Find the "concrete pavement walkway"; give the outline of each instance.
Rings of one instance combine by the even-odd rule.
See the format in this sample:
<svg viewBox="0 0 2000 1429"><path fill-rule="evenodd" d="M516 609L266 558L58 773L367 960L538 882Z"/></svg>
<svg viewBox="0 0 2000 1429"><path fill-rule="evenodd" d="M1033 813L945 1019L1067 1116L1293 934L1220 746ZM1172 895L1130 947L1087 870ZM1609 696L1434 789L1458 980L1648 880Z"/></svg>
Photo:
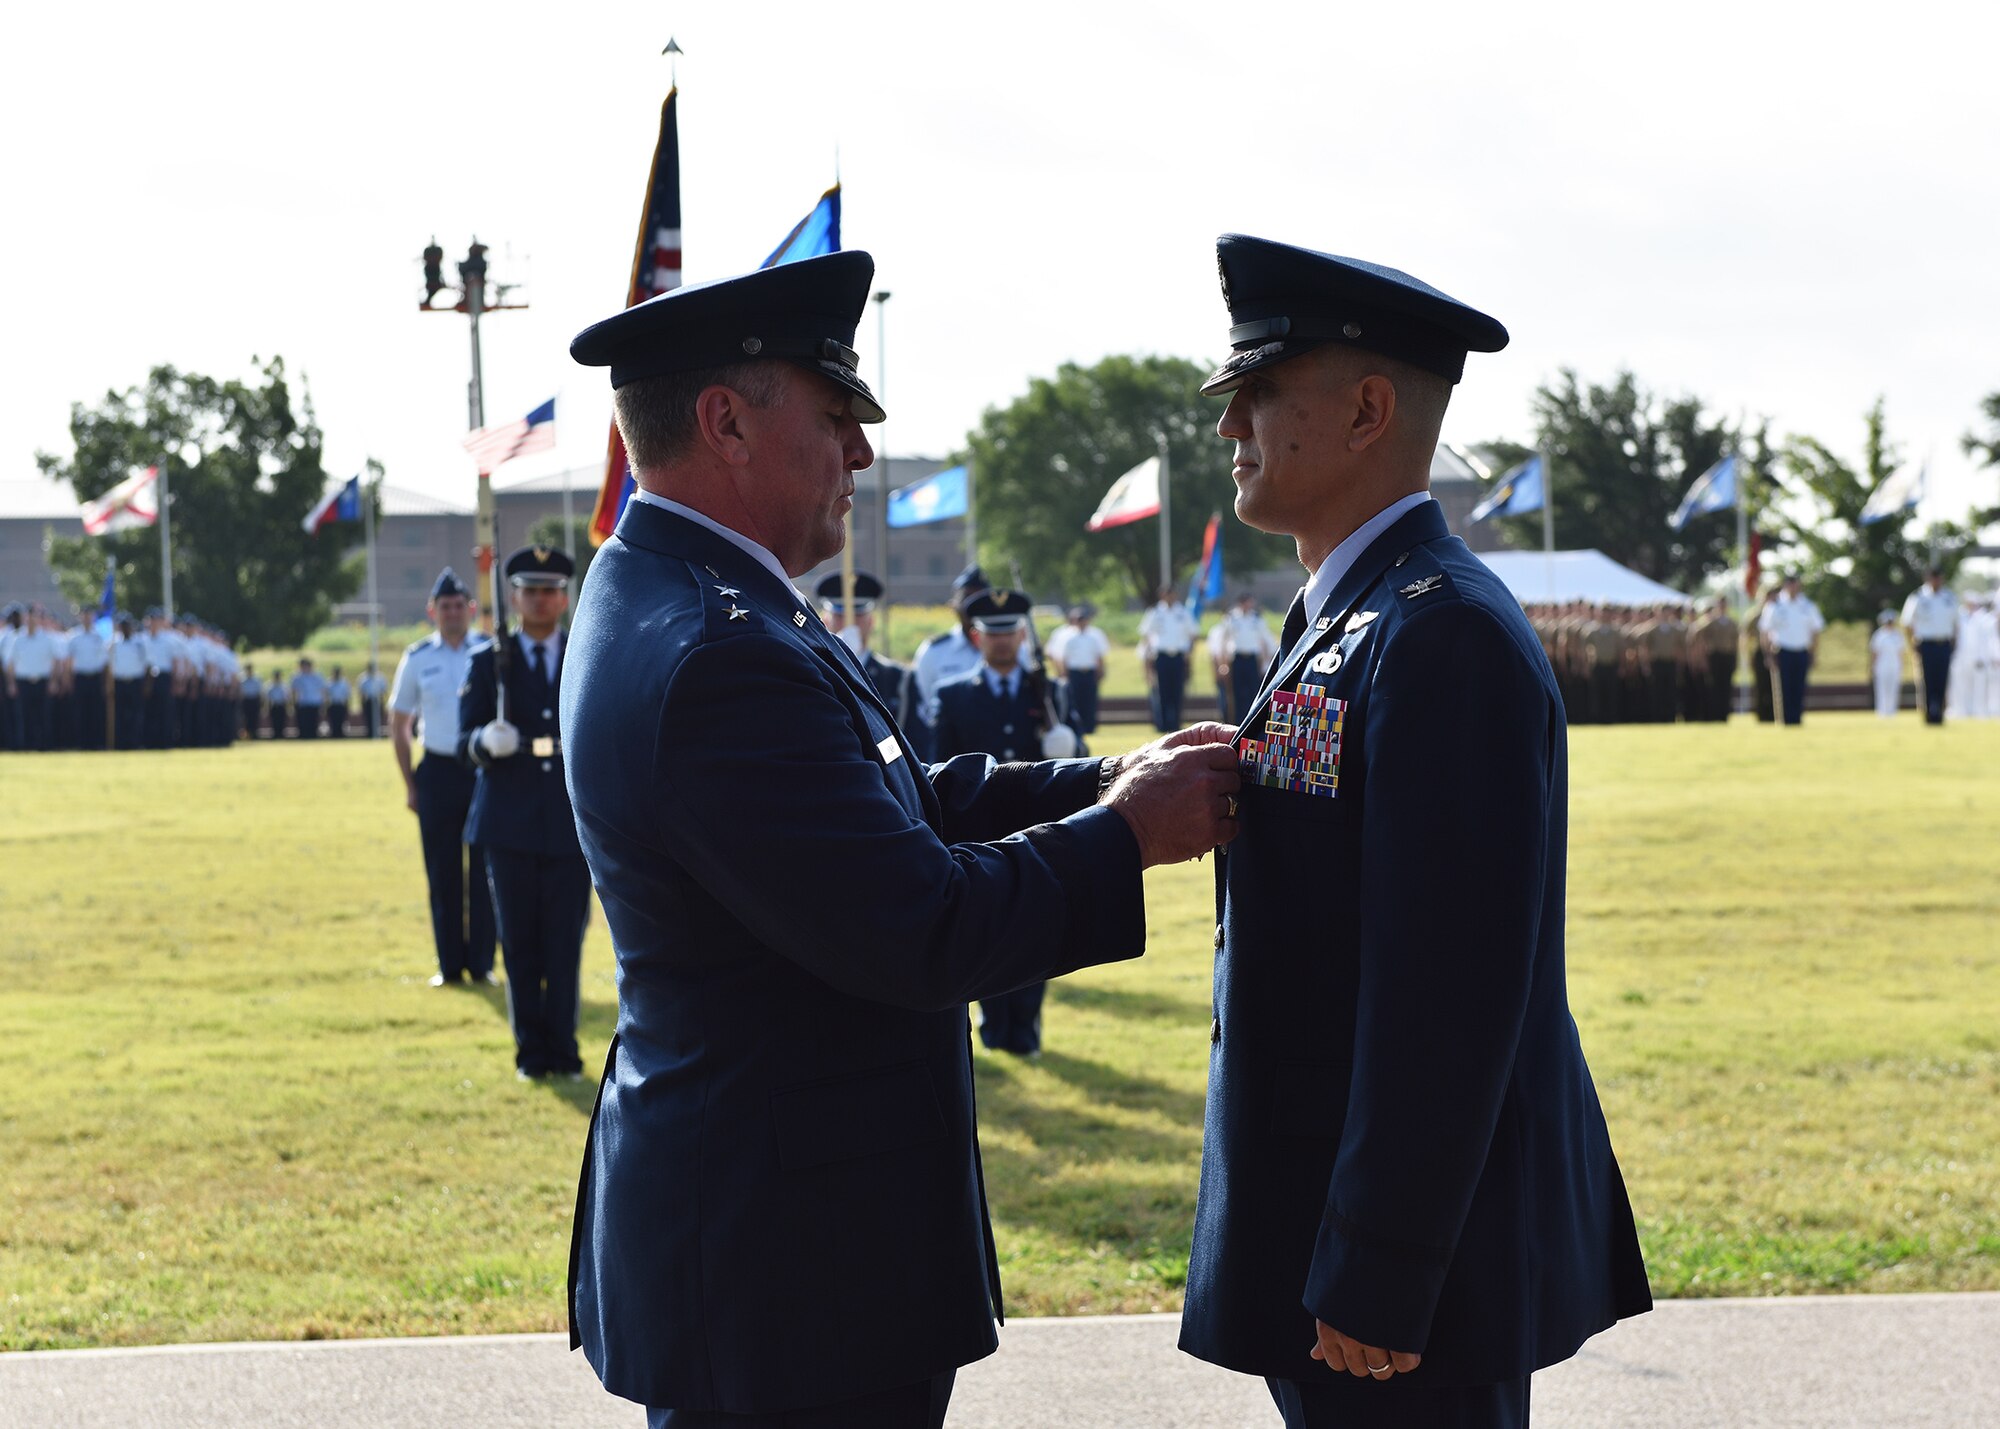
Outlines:
<svg viewBox="0 0 2000 1429"><path fill-rule="evenodd" d="M1577 1358L1535 1377L1534 1421L1542 1429L1936 1429L2000 1424L2000 1293L1670 1302L1591 1341ZM644 1417L635 1406L607 1395L560 1336L529 1336L184 1346L0 1354L0 1424L14 1429L441 1429L640 1429ZM1177 1316L1016 1320L1004 1330L999 1354L961 1371L947 1426L956 1429L1275 1429L1277 1421L1261 1383L1199 1363L1174 1350Z"/></svg>

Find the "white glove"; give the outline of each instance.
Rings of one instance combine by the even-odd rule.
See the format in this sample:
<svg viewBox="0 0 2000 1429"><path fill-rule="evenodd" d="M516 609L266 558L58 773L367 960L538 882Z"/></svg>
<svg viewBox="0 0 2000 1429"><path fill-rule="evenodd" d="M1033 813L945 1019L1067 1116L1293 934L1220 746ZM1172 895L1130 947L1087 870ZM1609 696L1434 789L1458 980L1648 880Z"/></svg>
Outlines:
<svg viewBox="0 0 2000 1429"><path fill-rule="evenodd" d="M519 733L516 727L504 720L496 720L481 727L476 737L487 754L495 758L506 758L516 754L520 744Z"/></svg>
<svg viewBox="0 0 2000 1429"><path fill-rule="evenodd" d="M1075 731L1068 724L1056 723L1044 733L1041 741L1043 758L1048 759L1066 759L1076 757L1079 744Z"/></svg>

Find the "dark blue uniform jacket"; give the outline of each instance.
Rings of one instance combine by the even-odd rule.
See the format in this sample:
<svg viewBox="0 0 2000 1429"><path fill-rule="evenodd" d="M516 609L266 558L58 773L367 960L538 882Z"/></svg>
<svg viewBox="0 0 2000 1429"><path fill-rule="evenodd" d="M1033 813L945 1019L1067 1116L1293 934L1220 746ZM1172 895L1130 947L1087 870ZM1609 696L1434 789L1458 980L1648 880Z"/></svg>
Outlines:
<svg viewBox="0 0 2000 1429"><path fill-rule="evenodd" d="M988 683L984 664L937 687L939 710L933 736L935 753L946 756L966 752L984 752L1003 762L1040 759L1043 730L1048 727L1051 706L1056 719L1071 723L1061 686L1038 673L1022 667L1015 695L995 694Z"/></svg>
<svg viewBox="0 0 2000 1429"><path fill-rule="evenodd" d="M577 825L617 953L621 1013L583 1165L572 1257L572 1334L611 1391L653 1405L760 1413L837 1401L937 1374L992 1352L999 1286L975 1137L967 1000L1141 952L1145 931L1137 845L1120 815L1096 806L1096 760L999 766L981 755L921 766L859 665L783 581L732 543L681 517L635 499L594 561L573 629L562 700Z"/></svg>
<svg viewBox="0 0 2000 1429"><path fill-rule="evenodd" d="M1551 669L1517 602L1426 502L1392 524L1335 587L1324 620L1285 655L1238 735L1265 744L1266 783L1246 763L1240 832L1221 860L1211 1060L1200 1190L1180 1346L1196 1356L1247 1373L1298 1379L1327 1372L1309 1357L1315 1317L1368 1344L1425 1355L1417 1375L1436 1386L1509 1380L1570 1356L1588 1336L1651 1305L1631 1211L1567 1002L1564 963L1567 731Z"/></svg>
<svg viewBox="0 0 2000 1429"><path fill-rule="evenodd" d="M504 759L493 759L473 741L479 728L497 716L494 650L490 642L473 653L460 694L458 757L462 764L479 772L465 826L466 843L556 857L575 856L579 850L566 786L557 690L535 676L516 641L509 670L507 718L519 731L519 751ZM568 660L559 654L555 680L560 685ZM547 755L534 754L535 740L549 740ZM560 631L554 642L558 651L567 649Z"/></svg>

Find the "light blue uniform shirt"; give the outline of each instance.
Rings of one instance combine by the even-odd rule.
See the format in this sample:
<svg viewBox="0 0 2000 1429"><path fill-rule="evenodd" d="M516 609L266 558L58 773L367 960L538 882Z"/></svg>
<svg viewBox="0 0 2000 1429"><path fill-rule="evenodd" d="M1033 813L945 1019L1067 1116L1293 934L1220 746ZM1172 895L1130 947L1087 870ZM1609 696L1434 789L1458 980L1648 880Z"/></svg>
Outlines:
<svg viewBox="0 0 2000 1429"><path fill-rule="evenodd" d="M470 632L456 649L446 644L436 632L410 646L401 658L391 686L390 709L417 717L418 734L427 753L455 758L458 733L459 691L464 683L472 655L488 643L484 637Z"/></svg>
<svg viewBox="0 0 2000 1429"><path fill-rule="evenodd" d="M326 702L327 690L327 681L316 672L303 672L293 676L290 682L293 705L307 708L322 706Z"/></svg>

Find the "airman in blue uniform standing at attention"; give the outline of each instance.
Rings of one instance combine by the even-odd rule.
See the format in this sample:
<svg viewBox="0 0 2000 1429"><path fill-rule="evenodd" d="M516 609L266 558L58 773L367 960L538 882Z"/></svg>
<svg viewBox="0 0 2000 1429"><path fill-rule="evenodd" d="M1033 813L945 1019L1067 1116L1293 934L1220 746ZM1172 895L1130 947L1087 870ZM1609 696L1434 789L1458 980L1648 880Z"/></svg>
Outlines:
<svg viewBox="0 0 2000 1429"><path fill-rule="evenodd" d="M522 1079L581 1076L577 1033L581 948L589 909L590 877L580 849L566 786L557 697L567 639L559 626L575 564L563 550L534 545L514 552L502 567L522 622L515 633L501 629L494 643L474 652L460 697L458 749L461 762L478 773L465 838L484 849L492 902L506 968L509 1011L516 1042L515 1070Z"/></svg>
<svg viewBox="0 0 2000 1429"><path fill-rule="evenodd" d="M1277 659L1237 729L1243 778L1239 838L1218 857L1214 1008L1201 1179L1180 1339L1190 1354L1264 1379L1289 1429L1510 1429L1527 1424L1531 1372L1573 1355L1586 1338L1651 1304L1631 1211L1567 1001L1564 957L1567 767L1564 707L1542 646L1510 591L1453 535L1427 486L1441 421L1468 351L1497 351L1508 339L1499 322L1394 269L1231 234L1217 244L1234 354L1202 391L1231 396L1217 431L1235 444L1236 513L1251 527L1293 537L1311 580L1290 607Z"/></svg>

